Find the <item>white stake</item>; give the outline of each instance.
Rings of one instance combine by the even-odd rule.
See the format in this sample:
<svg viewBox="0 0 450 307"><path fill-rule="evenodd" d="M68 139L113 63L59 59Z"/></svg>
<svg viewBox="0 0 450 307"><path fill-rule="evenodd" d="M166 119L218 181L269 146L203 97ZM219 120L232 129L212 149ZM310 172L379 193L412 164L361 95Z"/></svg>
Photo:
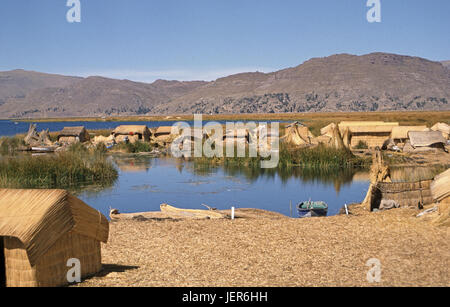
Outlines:
<svg viewBox="0 0 450 307"><path fill-rule="evenodd" d="M348 208L347 204L345 204L345 207L346 215L349 215Z"/></svg>
<svg viewBox="0 0 450 307"><path fill-rule="evenodd" d="M231 210L231 219L234 220L235 218L235 207L232 207Z"/></svg>

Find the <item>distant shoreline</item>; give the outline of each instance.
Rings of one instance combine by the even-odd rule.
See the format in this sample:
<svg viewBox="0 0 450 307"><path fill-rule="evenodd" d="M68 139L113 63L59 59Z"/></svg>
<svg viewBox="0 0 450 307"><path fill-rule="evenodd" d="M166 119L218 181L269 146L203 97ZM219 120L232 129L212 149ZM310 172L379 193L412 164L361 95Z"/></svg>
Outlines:
<svg viewBox="0 0 450 307"><path fill-rule="evenodd" d="M440 119L450 121L450 111L387 111L383 112L331 112L309 113L265 113L243 114L225 114L203 115L203 119L208 121L215 120L278 120L321 119L325 120L330 119L340 120L341 119L380 119L385 120L389 118L401 121L405 115L409 118L414 118L418 121L426 122L431 115L434 122ZM70 117L48 118L5 118L0 120L5 120L21 122L76 122L80 121L87 122L127 122L131 121L140 122L175 121L193 121L194 115L151 115L147 116L131 115L129 116L114 116L102 118L100 117ZM421 121L421 117L425 116Z"/></svg>

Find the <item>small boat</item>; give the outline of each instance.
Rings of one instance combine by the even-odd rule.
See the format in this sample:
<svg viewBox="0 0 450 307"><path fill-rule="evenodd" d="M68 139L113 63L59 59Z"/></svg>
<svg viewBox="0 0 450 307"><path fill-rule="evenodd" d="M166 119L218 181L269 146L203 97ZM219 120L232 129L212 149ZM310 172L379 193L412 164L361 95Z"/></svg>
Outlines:
<svg viewBox="0 0 450 307"><path fill-rule="evenodd" d="M31 151L36 152L46 153L49 152L53 152L55 151L55 147L33 147L32 146Z"/></svg>
<svg viewBox="0 0 450 307"><path fill-rule="evenodd" d="M325 202L321 201L304 201L306 202L302 202L297 205L298 213L300 218L317 217L327 216L328 210L328 206Z"/></svg>

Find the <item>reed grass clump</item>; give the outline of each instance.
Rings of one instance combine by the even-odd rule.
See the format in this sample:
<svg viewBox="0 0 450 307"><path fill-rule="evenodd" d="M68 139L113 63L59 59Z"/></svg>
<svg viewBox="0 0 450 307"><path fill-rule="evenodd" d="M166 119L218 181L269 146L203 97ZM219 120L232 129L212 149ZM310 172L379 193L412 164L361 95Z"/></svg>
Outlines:
<svg viewBox="0 0 450 307"><path fill-rule="evenodd" d="M38 156L25 155L14 157L3 157L0 161L0 187L7 188L66 188L75 187L87 184L104 185L111 185L118 177L118 172L113 164L103 152L95 150L92 152L82 146L74 144L65 152L50 155Z"/></svg>
<svg viewBox="0 0 450 307"><path fill-rule="evenodd" d="M0 155L13 155L20 146L24 146L25 145L23 140L24 139L17 136L13 137L1 137L0 140Z"/></svg>
<svg viewBox="0 0 450 307"><path fill-rule="evenodd" d="M114 149L120 151L124 151L128 153L133 153L150 152L154 149L151 143L138 141L134 143L127 143L123 142L118 144Z"/></svg>
<svg viewBox="0 0 450 307"><path fill-rule="evenodd" d="M322 169L360 168L364 168L370 166L370 161L360 157L353 155L351 151L345 148L341 149L337 149L323 145L312 147L298 147L283 143L280 143L279 150L279 159L278 168L287 168L296 167ZM217 166L221 165L228 166L255 167L260 167L260 162L268 158L264 158L260 156L256 157L247 157L215 157L209 158L204 156L200 158L194 158L195 166Z"/></svg>
<svg viewBox="0 0 450 307"><path fill-rule="evenodd" d="M280 167L297 166L308 168L335 168L358 167L365 167L368 162L362 158L354 156L351 151L345 148L339 149L323 145L319 145L314 147L299 148L293 147L287 144L280 144Z"/></svg>

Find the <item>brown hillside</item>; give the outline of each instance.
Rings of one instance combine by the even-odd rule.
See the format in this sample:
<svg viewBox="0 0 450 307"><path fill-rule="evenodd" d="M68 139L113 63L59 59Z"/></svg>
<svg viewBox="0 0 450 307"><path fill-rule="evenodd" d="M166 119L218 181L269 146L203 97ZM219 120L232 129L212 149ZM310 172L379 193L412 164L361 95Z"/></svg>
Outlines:
<svg viewBox="0 0 450 307"><path fill-rule="evenodd" d="M0 73L0 118L11 117L41 117L176 114L274 113L297 112L330 112L428 110L450 110L450 70L444 67L446 63L434 62L422 58L383 53L374 53L361 56L341 54L323 58L314 58L298 66L271 73L252 72L238 74L218 79L212 82L186 82L158 80L151 84L98 77L81 78L67 77L24 71L16 71Z"/></svg>

